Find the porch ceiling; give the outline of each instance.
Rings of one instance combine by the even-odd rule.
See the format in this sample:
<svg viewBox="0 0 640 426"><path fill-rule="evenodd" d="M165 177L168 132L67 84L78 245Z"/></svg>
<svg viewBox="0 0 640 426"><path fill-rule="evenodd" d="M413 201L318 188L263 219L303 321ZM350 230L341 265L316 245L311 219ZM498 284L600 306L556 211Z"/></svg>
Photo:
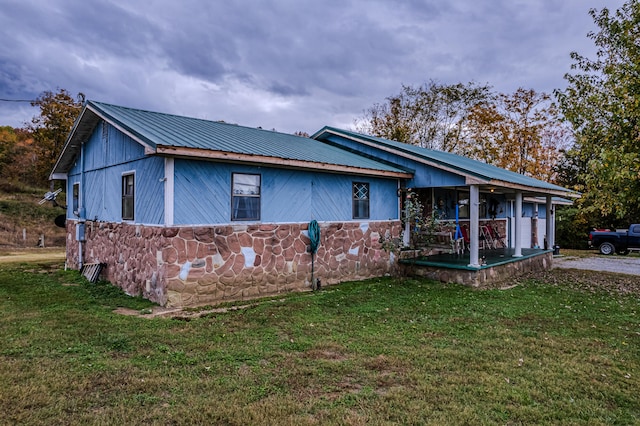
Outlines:
<svg viewBox="0 0 640 426"><path fill-rule="evenodd" d="M510 185L501 186L499 182L498 183L484 184L479 185L480 194L491 194L504 195L508 199L514 199L517 190L521 191L522 194L525 201L542 203L546 203L546 195L552 195L554 204L562 204L571 205L573 200L566 198L569 194L561 192L556 193L549 191L541 191L534 188L520 187L514 187ZM436 188L452 190L468 190L469 186L445 186ZM572 193L575 198L581 196L576 193Z"/></svg>

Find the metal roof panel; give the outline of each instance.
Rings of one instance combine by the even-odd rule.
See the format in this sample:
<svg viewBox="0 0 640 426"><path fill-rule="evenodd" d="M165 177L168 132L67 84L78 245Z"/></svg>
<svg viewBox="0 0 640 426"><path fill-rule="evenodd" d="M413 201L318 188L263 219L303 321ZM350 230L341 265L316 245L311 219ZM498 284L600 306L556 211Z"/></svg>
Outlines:
<svg viewBox="0 0 640 426"><path fill-rule="evenodd" d="M546 190L573 193L571 190L537 179L504 169L473 159L452 153L424 148L404 143L335 128L327 126L310 137L321 140L324 133L332 133L362 140L367 140L382 147L390 148L399 155L408 154L445 167L449 170L458 170L461 174L468 175L487 181L498 181L518 185Z"/></svg>
<svg viewBox="0 0 640 426"><path fill-rule="evenodd" d="M305 163L326 165L326 171L331 171L331 165L340 166L342 171L346 166L373 174L377 171L408 175L406 170L312 139L289 134L221 122L148 111L93 101L87 101L79 120L70 135L52 174L67 172L79 148L79 139L87 138L87 131L94 128L99 116L154 152L158 146L196 149L275 158L294 161L298 164Z"/></svg>

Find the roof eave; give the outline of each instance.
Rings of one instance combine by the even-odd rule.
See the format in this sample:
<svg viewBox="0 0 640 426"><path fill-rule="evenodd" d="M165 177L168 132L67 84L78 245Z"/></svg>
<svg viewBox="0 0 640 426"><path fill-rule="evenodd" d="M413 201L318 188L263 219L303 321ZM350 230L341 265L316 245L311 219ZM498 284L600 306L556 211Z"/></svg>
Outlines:
<svg viewBox="0 0 640 426"><path fill-rule="evenodd" d="M353 140L373 148L379 149L386 152L402 156L402 157L449 172L465 177L467 179L482 181L482 177L459 168L449 166L440 162L427 159L394 147L390 147L371 142L365 139L350 135L345 134L333 129L325 128L313 134L312 138L319 140L318 138L325 133Z"/></svg>
<svg viewBox="0 0 640 426"><path fill-rule="evenodd" d="M196 158L214 161L219 161L248 164L260 164L285 168L315 170L329 172L392 178L403 178L408 179L412 177L411 173L398 171L374 169L350 166L300 160L260 155L238 153L205 149L157 145L154 151L145 151L150 154L188 158Z"/></svg>
<svg viewBox="0 0 640 426"><path fill-rule="evenodd" d="M81 139L91 134L98 121L97 117L89 108L89 104L86 104L75 122L69 134L61 152L49 176L49 180L60 180L59 176L64 175L66 180L66 175L74 160L83 142Z"/></svg>
<svg viewBox="0 0 640 426"><path fill-rule="evenodd" d="M565 198L569 197L574 198L580 198L580 194L569 190L565 190L559 187L557 188L548 188L525 185L515 183L492 179L487 184L503 188L507 188L529 194L538 195L551 195Z"/></svg>
<svg viewBox="0 0 640 426"><path fill-rule="evenodd" d="M74 125L56 162L50 174L49 180L61 180L59 176L64 175L66 180L66 175L79 151L82 144L86 142L101 119L108 123L134 140L142 145L146 151L153 153L155 152L152 145L147 140L123 125L120 122L104 112L89 100L85 105Z"/></svg>
<svg viewBox="0 0 640 426"><path fill-rule="evenodd" d="M465 183L468 185L474 184L483 185L493 185L500 187L516 190L520 190L526 193L552 195L562 197L580 198L580 194L561 188L549 188L533 186L504 181L473 173L471 173L460 168L449 166L438 161L430 160L398 148L372 142L366 139L341 132L339 130L328 127L325 127L310 137L315 139L319 139L326 135L333 135L353 140L368 146L401 156L433 167L459 175L465 178Z"/></svg>

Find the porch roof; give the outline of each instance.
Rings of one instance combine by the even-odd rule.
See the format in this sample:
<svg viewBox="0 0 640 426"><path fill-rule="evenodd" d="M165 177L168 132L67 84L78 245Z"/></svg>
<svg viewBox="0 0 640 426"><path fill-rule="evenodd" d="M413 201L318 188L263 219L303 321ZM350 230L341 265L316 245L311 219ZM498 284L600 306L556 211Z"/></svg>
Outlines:
<svg viewBox="0 0 640 426"><path fill-rule="evenodd" d="M577 198L580 194L566 188L475 160L459 155L447 152L429 149L382 138L326 126L310 137L320 140L327 140L334 136L343 137L368 146L372 147L434 167L464 176L467 184L476 184L521 190L530 195L543 195L547 194L556 196Z"/></svg>

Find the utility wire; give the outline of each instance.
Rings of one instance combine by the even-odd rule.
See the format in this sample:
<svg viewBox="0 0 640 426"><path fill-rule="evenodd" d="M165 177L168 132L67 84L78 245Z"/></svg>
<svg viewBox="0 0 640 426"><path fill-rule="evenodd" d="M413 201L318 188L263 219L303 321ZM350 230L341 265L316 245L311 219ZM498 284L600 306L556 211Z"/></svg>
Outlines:
<svg viewBox="0 0 640 426"><path fill-rule="evenodd" d="M0 98L0 101L3 102L18 102L31 103L36 101L34 100L14 99L6 99Z"/></svg>

